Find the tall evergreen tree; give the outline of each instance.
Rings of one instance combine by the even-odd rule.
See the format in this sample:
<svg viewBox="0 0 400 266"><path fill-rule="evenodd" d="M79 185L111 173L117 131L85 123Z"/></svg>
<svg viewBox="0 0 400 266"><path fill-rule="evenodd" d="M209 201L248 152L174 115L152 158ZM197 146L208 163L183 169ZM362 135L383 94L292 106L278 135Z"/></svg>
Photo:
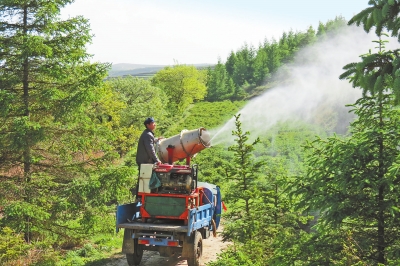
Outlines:
<svg viewBox="0 0 400 266"><path fill-rule="evenodd" d="M207 95L206 100L211 101L221 101L229 99L233 96L234 88L229 82L230 78L227 72L224 64L219 61L214 67L214 69L209 68L208 70L207 91Z"/></svg>
<svg viewBox="0 0 400 266"><path fill-rule="evenodd" d="M339 77L349 79L355 87L362 88L363 96L353 106L358 118L351 126L352 136L342 140L334 136L325 141L319 140L307 146L312 153L308 160L309 170L303 186L304 190L305 201L311 209L318 209L322 211L322 226L350 230L357 244L356 255L364 262L375 264L390 264L397 265L400 261L398 251L400 243L399 225L400 212L398 205L398 196L400 189L400 177L398 173L400 153L398 148L400 144L400 115L398 107L400 86L399 70L400 54L398 50L390 51L384 51L384 41L379 39L376 53L369 53L361 56L361 61L356 63L350 63L343 68L347 71ZM379 38L383 33L383 27L390 31L393 36L399 37L398 15L400 6L396 1L388 0L381 1L369 1L370 7L362 11L351 19L349 23L363 24L367 32L374 26Z"/></svg>
<svg viewBox="0 0 400 266"><path fill-rule="evenodd" d="M108 129L97 121L96 115L92 103L101 100L101 89L109 64L88 63L89 56L84 47L91 39L88 21L82 17L71 18L63 21L59 19L60 9L73 1L69 0L52 1L38 0L5 0L0 2L0 178L0 206L4 207L0 217L0 226L6 225L18 232L23 231L28 242L32 236L39 237L46 235L63 235L67 238L88 231L72 227L69 221L76 220L88 226L94 206L86 200L87 193L97 194L83 184L95 186L87 180L99 167L110 161L108 139L112 136Z"/></svg>
<svg viewBox="0 0 400 266"><path fill-rule="evenodd" d="M281 60L281 55L279 46L276 40L272 40L272 41L268 47L266 48L268 57L267 62L267 66L271 74L275 73L282 63Z"/></svg>
<svg viewBox="0 0 400 266"><path fill-rule="evenodd" d="M239 87L245 84L246 82L250 84L253 82L254 64L255 55L255 50L253 46L248 46L246 43L240 50L236 52L236 60L235 62L233 71L232 78L235 83L237 87Z"/></svg>
<svg viewBox="0 0 400 266"><path fill-rule="evenodd" d="M225 196L226 200L232 203L232 210L227 214L228 224L224 232L224 236L229 239L232 239L241 243L245 243L251 240L257 231L255 227L257 223L251 219L257 216L255 212L257 208L258 202L256 181L258 177L258 174L261 170L261 166L265 163L262 161L254 161L252 152L254 151L254 145L260 142L259 138L249 144L247 143L249 139L249 132L243 132L240 120L240 114L235 117L236 130L231 133L236 137L236 143L228 148L229 151L233 152L234 158L228 169L229 180L230 187Z"/></svg>
<svg viewBox="0 0 400 266"><path fill-rule="evenodd" d="M400 243L400 236L398 232L400 214L397 208L397 198L400 188L399 184L400 176L392 169L397 167L400 154L397 148L400 142L400 118L398 110L394 109L389 95L381 95L381 97L364 97L356 102L355 111L359 118L352 126L352 136L343 140L334 136L325 141L319 140L309 145L308 149L313 151L308 160L309 168L307 178L301 181L305 197L304 201L311 210L322 210L321 223L325 222L328 227L345 228L351 231L360 248L358 256L366 262L384 264L398 258L395 251Z"/></svg>
<svg viewBox="0 0 400 266"><path fill-rule="evenodd" d="M321 22L320 21L317 29L317 37L321 39L324 39L326 36L326 32L325 25Z"/></svg>
<svg viewBox="0 0 400 266"><path fill-rule="evenodd" d="M229 75L232 77L234 72L234 67L236 63L237 60L236 55L232 50L228 57L226 63L225 62L226 69Z"/></svg>
<svg viewBox="0 0 400 266"><path fill-rule="evenodd" d="M269 72L268 65L267 66L268 55L266 49L264 49L261 46L258 50L257 54L254 61L254 75L253 79L256 85L262 85L262 84L268 76ZM268 45L267 41L266 43L265 41L264 46L264 47Z"/></svg>
<svg viewBox="0 0 400 266"><path fill-rule="evenodd" d="M315 30L314 30L312 26L310 26L304 34L299 34L303 36L299 42L299 47L302 48L308 46L306 45L311 45L316 42L317 39Z"/></svg>

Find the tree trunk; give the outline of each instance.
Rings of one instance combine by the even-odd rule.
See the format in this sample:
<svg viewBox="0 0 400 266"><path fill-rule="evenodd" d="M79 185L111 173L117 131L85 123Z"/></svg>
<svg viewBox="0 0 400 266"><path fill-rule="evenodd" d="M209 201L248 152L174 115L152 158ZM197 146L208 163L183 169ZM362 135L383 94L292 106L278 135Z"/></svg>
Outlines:
<svg viewBox="0 0 400 266"><path fill-rule="evenodd" d="M378 193L378 204L379 208L378 215L378 239L377 241L378 263L386 264L385 257L385 232L384 201L384 185L380 185ZM383 180L385 171L384 166L384 148L383 137L379 135L379 141L378 139L379 147L379 180ZM380 102L380 123L382 128L384 123L383 118L383 106ZM381 93L379 96L381 97Z"/></svg>
<svg viewBox="0 0 400 266"><path fill-rule="evenodd" d="M23 94L24 112L23 116L27 117L28 121L30 116L29 99L29 61L27 56L23 63L23 81L22 79L23 87ZM24 149L23 153L24 175L25 186L31 181L31 152L30 147L29 132L25 132ZM27 20L28 14L28 10L26 6L24 9L23 28L25 37L28 33L27 28L28 21ZM28 243L30 242L30 218L28 215L25 222L26 224L25 238ZM25 190L25 199L28 203L30 200L29 191Z"/></svg>
<svg viewBox="0 0 400 266"><path fill-rule="evenodd" d="M24 60L23 65L23 81L22 79L23 87L23 92L24 112L24 116L28 118L28 120L30 116L29 103L29 79L28 81L29 75L29 61L27 56ZM30 165L31 160L29 137L28 135L25 135L25 145L23 157L24 157L24 176L26 181L30 183L30 171L31 163ZM24 17L23 21L24 25L24 35L27 36L27 20L28 12L27 7L25 7L24 12Z"/></svg>
<svg viewBox="0 0 400 266"><path fill-rule="evenodd" d="M384 190L382 185L379 189L379 193L378 198L380 209L378 215L378 245L377 249L378 253L378 263L380 263L385 265L386 264L384 250L385 252L385 226L384 209L383 204L384 204L383 200L383 196Z"/></svg>

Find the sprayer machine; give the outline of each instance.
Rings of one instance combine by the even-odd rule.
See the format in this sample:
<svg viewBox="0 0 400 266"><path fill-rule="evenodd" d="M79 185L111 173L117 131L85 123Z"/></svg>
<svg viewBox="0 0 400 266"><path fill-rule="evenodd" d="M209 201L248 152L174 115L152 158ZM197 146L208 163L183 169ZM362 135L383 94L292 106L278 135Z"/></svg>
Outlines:
<svg viewBox="0 0 400 266"><path fill-rule="evenodd" d="M182 258L186 258L189 266L200 266L202 250L202 240L208 238L211 232L215 235L219 225L222 208L221 194L218 186L198 181L198 165L191 165L191 158L201 151L211 146L210 134L203 128L192 130L184 130L179 134L170 138L162 139L156 143L156 152L162 163L158 165L148 164L141 164L139 176L138 196L141 202L117 206L117 231L124 227L124 237L122 252L126 254L127 261L130 266L139 264L144 250L158 251L161 256L181 255ZM175 162L185 160L185 164L175 166Z"/></svg>

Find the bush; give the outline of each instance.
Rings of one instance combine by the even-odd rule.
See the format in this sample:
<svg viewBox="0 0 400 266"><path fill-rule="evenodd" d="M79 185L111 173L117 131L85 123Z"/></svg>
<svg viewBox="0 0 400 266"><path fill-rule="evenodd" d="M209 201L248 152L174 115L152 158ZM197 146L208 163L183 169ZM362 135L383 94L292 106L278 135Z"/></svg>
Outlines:
<svg viewBox="0 0 400 266"><path fill-rule="evenodd" d="M10 227L4 227L0 236L0 264L3 265L17 259L22 255L26 255L30 245L25 243L23 236L14 232Z"/></svg>

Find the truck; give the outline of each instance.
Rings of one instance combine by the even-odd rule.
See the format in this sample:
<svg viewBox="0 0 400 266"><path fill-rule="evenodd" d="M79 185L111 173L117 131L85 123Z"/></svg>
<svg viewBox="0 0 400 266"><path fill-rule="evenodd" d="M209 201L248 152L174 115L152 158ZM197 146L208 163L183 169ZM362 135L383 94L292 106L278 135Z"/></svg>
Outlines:
<svg viewBox="0 0 400 266"><path fill-rule="evenodd" d="M189 266L200 266L203 247L203 240L209 238L212 234L216 237L216 231L219 227L222 209L222 202L220 188L216 185L198 181L198 168L196 164L191 165L191 158L202 150L211 146L211 140L210 135L204 127L193 130L184 130L179 134L170 138L160 140L156 144L156 152L162 163L157 165L149 164L142 164L139 172L137 197L141 200L135 202L117 206L116 217L116 224L117 232L123 228L124 232L122 251L126 257L129 266L140 265L144 250L158 251L160 255L165 257L176 256L186 259ZM175 164L175 162L185 160L184 164Z"/></svg>

